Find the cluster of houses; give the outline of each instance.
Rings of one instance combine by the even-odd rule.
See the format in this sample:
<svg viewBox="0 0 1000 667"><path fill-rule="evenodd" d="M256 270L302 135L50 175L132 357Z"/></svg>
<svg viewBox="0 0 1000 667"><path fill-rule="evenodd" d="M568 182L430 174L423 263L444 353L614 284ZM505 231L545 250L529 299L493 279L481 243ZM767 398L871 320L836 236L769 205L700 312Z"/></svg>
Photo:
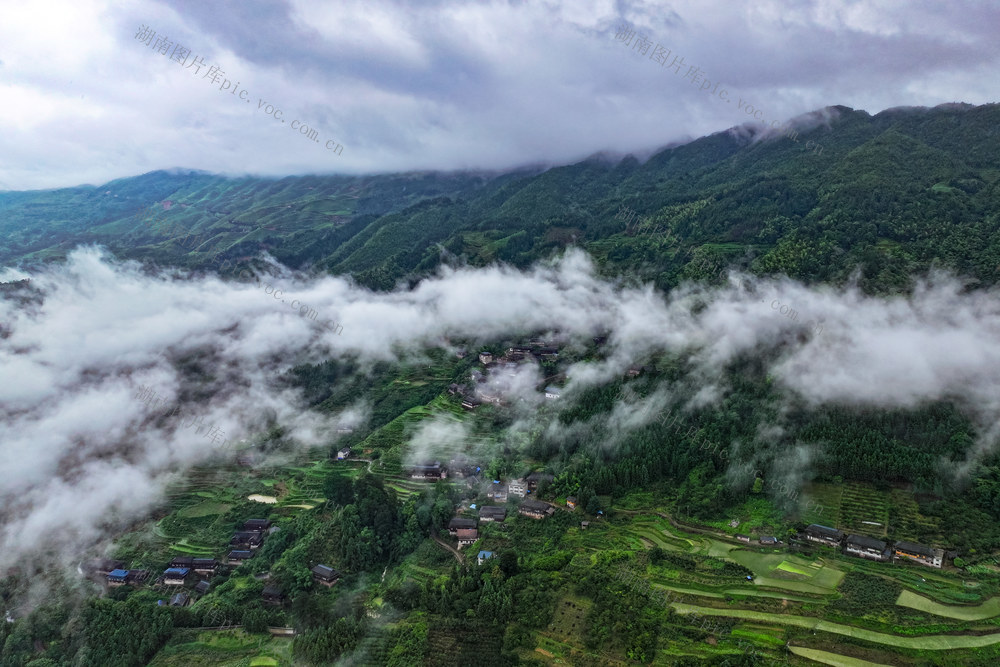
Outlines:
<svg viewBox="0 0 1000 667"><path fill-rule="evenodd" d="M833 528L816 524L810 524L803 533L806 540L834 547L843 547L845 554L878 561L888 561L893 559L910 561L937 568L942 568L944 550L906 541L898 541L891 543L867 536L853 534L847 535L841 531Z"/></svg>
<svg viewBox="0 0 1000 667"><path fill-rule="evenodd" d="M512 372L519 364L532 360L545 361L557 361L560 350L550 342L535 337L526 345L509 347L503 355L496 357L489 351L481 351L478 356L480 362L492 373ZM469 385L451 384L448 389L449 393L461 399L462 408L473 410L485 402L500 405L506 403L502 391L497 386L491 386L483 372L473 369ZM559 388L551 385L545 389L546 398L558 398Z"/></svg>
<svg viewBox="0 0 1000 667"><path fill-rule="evenodd" d="M552 516L557 509L548 503L525 497L538 489L539 483L553 480L552 474L535 472L525 477L504 483L500 480L495 480L486 487L485 495L495 503L506 503L511 495L523 498L517 509L518 514L535 519L542 519ZM460 549L473 544L479 539L477 519L457 516L450 520L448 527L449 534L456 539ZM502 523L506 521L508 510L506 506L499 504L491 504L478 507L472 504L471 508L476 509L478 514L478 523ZM468 466L463 466L463 470L468 471ZM477 472L478 467L473 466Z"/></svg>
<svg viewBox="0 0 1000 667"><path fill-rule="evenodd" d="M503 355L495 358L493 354L487 351L479 352L479 361L485 366L515 364L533 359L541 361L554 361L558 360L559 349L549 342L538 339L533 339L526 345L509 347Z"/></svg>
<svg viewBox="0 0 1000 667"><path fill-rule="evenodd" d="M262 544L266 534L273 529L269 519L251 519L244 522L241 530L235 532L230 541L230 550L224 562L211 558L198 558L190 556L175 556L154 583L158 587L176 587L181 589L169 598L169 606L183 607L190 603L191 597L188 591L199 596L207 594L211 587L209 580L223 565L238 566L252 557ZM125 569L125 562L118 560L103 559L91 562L89 570L104 578L109 588L126 585L137 586L150 581L151 571L143 569ZM326 565L318 564L310 570L314 581L325 586L333 586L342 576L340 572ZM268 585L262 592L263 601L274 604L282 604L285 599L283 592L276 585ZM158 604L165 604L161 599Z"/></svg>

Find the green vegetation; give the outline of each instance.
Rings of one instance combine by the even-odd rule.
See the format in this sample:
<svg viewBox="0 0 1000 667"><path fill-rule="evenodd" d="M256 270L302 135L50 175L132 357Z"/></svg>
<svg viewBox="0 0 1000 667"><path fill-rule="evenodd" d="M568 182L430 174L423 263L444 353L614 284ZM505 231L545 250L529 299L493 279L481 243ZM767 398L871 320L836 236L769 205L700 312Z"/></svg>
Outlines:
<svg viewBox="0 0 1000 667"><path fill-rule="evenodd" d="M283 464L254 469L222 464L197 468L173 488L153 520L118 537L111 556L158 573L173 556L221 557L234 530L248 518L269 517L277 527L250 561L212 576L210 591L185 608L158 606L164 595L145 586L89 591L82 601L65 585L65 604L46 603L0 628L0 664L99 666L358 664L618 664L780 663L990 665L1000 661L1000 520L1000 459L987 455L961 483L940 476L941 461L960 461L974 441L975 427L948 399L903 410L791 404L751 351L725 368L726 390L713 405L686 411L697 388L684 386L691 353L659 354L627 386L642 397L669 385L671 401L661 421L621 434L602 419L618 399L623 381L592 388L553 416L553 428L509 429L518 417L512 409L487 404L469 413L444 391L451 382L467 382L476 357L429 349L418 360L369 364L339 358L294 368L282 379L320 413L336 413L362 398L372 408L368 424L325 448L299 453L276 427L253 445ZM860 289L870 294L900 294L912 288L912 276L941 265L987 285L996 283L998 265L1000 107L867 114L837 107L838 119L803 136L825 145L822 156L801 155L793 142L746 142L721 134L662 152L641 165L631 157L614 166L595 160L538 173L241 179L156 173L97 187L38 193L0 193L2 262L52 260L79 242L103 242L121 256L204 270L231 259L230 277L264 248L293 266L350 274L363 285L380 290L430 274L450 255L474 267L498 261L524 267L577 243L594 256L602 274L671 289L686 280L715 280L730 265L758 275L786 274L810 283L843 283L860 268ZM559 502L560 510L543 521L512 515L504 524L480 524L476 545L461 552L444 529L457 510L486 499L462 480L419 482L406 475L409 440L430 419L461 422L487 476L510 478L538 468L555 474L532 497ZM795 538L796 531L813 522L886 539L906 539L959 550L958 571L862 561ZM816 453L798 498L774 491L782 454L758 426L778 423L786 441L803 443ZM670 240L625 229L613 213L623 204L669 228ZM731 477L726 454L738 452L742 462L761 461L761 479ZM330 588L314 582L309 569L320 562L345 574ZM16 572L0 582L4 602L18 598L27 575ZM451 342L499 350L534 334L525 330L507 340ZM130 215L156 204L164 213L138 228ZM781 546L736 542L736 534L777 536ZM284 604L264 604L263 587L278 586L289 598ZM356 460L332 462L334 449L352 446ZM602 349L580 347L577 358L597 360ZM267 628L296 628L295 637L272 635ZM217 631L219 617L241 627ZM497 553L478 566L478 549ZM572 511L561 502L571 494L579 500ZM564 369L546 361L550 376Z"/></svg>

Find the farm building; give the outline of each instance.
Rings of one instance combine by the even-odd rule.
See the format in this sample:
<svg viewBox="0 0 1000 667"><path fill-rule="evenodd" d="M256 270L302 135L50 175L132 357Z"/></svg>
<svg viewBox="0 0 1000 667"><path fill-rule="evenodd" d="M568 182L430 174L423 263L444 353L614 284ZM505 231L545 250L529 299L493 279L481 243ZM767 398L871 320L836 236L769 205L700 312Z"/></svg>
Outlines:
<svg viewBox="0 0 1000 667"><path fill-rule="evenodd" d="M507 508L496 506L482 506L479 511L479 518L481 522L503 522L506 517Z"/></svg>
<svg viewBox="0 0 1000 667"><path fill-rule="evenodd" d="M425 463L414 465L410 470L410 475L411 479L424 480L435 480L447 478L447 470L437 461L432 463Z"/></svg>
<svg viewBox="0 0 1000 667"><path fill-rule="evenodd" d="M468 529L460 529L456 531L456 535L458 543L458 547L461 548L473 544L478 538L478 530L474 528Z"/></svg>
<svg viewBox="0 0 1000 667"><path fill-rule="evenodd" d="M115 569L107 574L107 579L108 585L114 587L124 585L127 581L129 571L122 569Z"/></svg>
<svg viewBox="0 0 1000 667"><path fill-rule="evenodd" d="M129 570L126 579L126 583L133 585L137 585L146 581L150 576L150 571L143 569L132 569L134 570Z"/></svg>
<svg viewBox="0 0 1000 667"><path fill-rule="evenodd" d="M213 558L193 558L192 567L196 573L203 574L214 574L218 565L218 561Z"/></svg>
<svg viewBox="0 0 1000 667"><path fill-rule="evenodd" d="M163 574L163 583L166 585L186 585L190 572L189 568L167 568Z"/></svg>
<svg viewBox="0 0 1000 667"><path fill-rule="evenodd" d="M934 549L920 544L903 541L895 542L893 553L898 558L904 558L927 566L939 568L942 566L943 554L943 550L939 549Z"/></svg>
<svg viewBox="0 0 1000 667"><path fill-rule="evenodd" d="M883 541L870 537L858 535L848 535L846 540L845 549L846 553L868 559L883 561L889 559L889 550L887 544Z"/></svg>
<svg viewBox="0 0 1000 667"><path fill-rule="evenodd" d="M258 548L262 545L263 538L262 534L257 531L240 531L235 533L230 542L230 547L249 547L252 551Z"/></svg>
<svg viewBox="0 0 1000 667"><path fill-rule="evenodd" d="M528 491L533 492L537 491L539 484L546 482L550 483L554 480L554 476L552 474L540 472L533 472L526 477L525 481Z"/></svg>
<svg viewBox="0 0 1000 667"><path fill-rule="evenodd" d="M244 522L243 529L245 531L265 531L269 529L272 523L269 519L250 519Z"/></svg>
<svg viewBox="0 0 1000 667"><path fill-rule="evenodd" d="M453 537L457 537L457 531L461 529L471 529L476 527L476 521L472 519L460 517L454 517L449 522L448 526L449 534Z"/></svg>
<svg viewBox="0 0 1000 667"><path fill-rule="evenodd" d="M518 509L519 514L536 519L542 519L551 516L555 513L555 508L547 503L529 499L525 499L521 504Z"/></svg>
<svg viewBox="0 0 1000 667"><path fill-rule="evenodd" d="M281 605L285 600L285 596L282 590L278 586L270 585L263 589L261 595L266 604Z"/></svg>
<svg viewBox="0 0 1000 667"><path fill-rule="evenodd" d="M245 561L253 557L253 552L249 550L234 550L229 552L227 559L229 565L240 565Z"/></svg>
<svg viewBox="0 0 1000 667"><path fill-rule="evenodd" d="M313 580L327 587L335 585L342 574L333 568L322 564L318 564L311 569Z"/></svg>
<svg viewBox="0 0 1000 667"><path fill-rule="evenodd" d="M829 527L816 524L810 524L805 531L805 536L807 540L825 544L832 546L840 546L844 535L842 531Z"/></svg>

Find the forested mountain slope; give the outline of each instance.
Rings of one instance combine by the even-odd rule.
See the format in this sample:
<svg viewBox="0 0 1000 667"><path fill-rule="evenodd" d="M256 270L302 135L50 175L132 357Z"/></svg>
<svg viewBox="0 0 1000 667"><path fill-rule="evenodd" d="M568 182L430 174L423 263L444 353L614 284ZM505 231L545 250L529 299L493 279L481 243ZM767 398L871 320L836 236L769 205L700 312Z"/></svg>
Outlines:
<svg viewBox="0 0 1000 667"><path fill-rule="evenodd" d="M661 151L643 164L630 156L616 163L599 156L570 166L505 173L419 173L358 177L324 176L231 179L194 172L157 172L100 186L36 192L0 193L0 262L35 261L62 256L78 243L103 243L122 256L202 269L215 269L223 258L243 263L266 251L290 266L353 274L361 283L381 290L428 273L444 260L480 265L500 260L522 267L574 243L584 246L610 275L625 273L667 289L684 277L702 277L729 263L763 274L782 273L807 281L842 281L860 266L866 291L889 292L905 288L911 274L941 265L992 284L1000 264L1000 238L995 233L1000 189L1000 106L945 105L931 109L891 109L875 115L833 106L798 119L800 136L762 138L753 126L740 127ZM661 229L652 235L615 217L623 205ZM144 209L156 206L156 212L143 221Z"/></svg>

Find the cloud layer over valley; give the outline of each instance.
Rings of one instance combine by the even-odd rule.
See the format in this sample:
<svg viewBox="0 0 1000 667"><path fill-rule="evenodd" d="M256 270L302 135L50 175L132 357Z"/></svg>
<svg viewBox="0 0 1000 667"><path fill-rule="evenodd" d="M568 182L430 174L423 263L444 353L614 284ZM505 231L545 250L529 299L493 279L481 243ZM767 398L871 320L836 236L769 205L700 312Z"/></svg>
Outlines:
<svg viewBox="0 0 1000 667"><path fill-rule="evenodd" d="M956 278L937 274L920 283L910 296L887 299L868 297L855 288L808 287L787 279L769 280L733 275L725 287L686 284L668 295L599 278L586 254L573 249L556 262L521 271L505 267L446 269L412 289L376 294L337 277L308 277L278 268L266 281L282 291L278 299L256 285L119 262L97 249L77 249L67 263L30 276L29 287L6 289L0 305L0 446L7 470L0 480L0 567L7 567L29 552L48 549L67 557L150 511L163 497L164 488L191 466L231 454L220 438L210 439L207 426L215 426L232 444L277 424L301 447L334 443L341 420L355 422L368 411L361 401L344 414L319 414L282 377L294 365L352 358L363 370L378 361L413 360L429 349L464 340L473 347L492 340L515 339L529 331L558 331L568 336L567 349L583 349L593 336L610 331L603 360L572 363L559 405L569 405L582 389L615 380L630 366L664 352L689 355L687 382L707 407L727 391L727 364L749 353L769 359L769 372L790 399L806 405L840 404L905 408L936 400L954 400L980 429L978 449L987 450L996 442L1000 389L1000 300L996 291L967 291ZM466 427L432 422L417 432L411 445L421 451L450 450L468 434ZM527 399L516 410L517 420L531 420L532 406L542 402L534 371L519 370L494 390ZM294 298L343 327L338 335L288 306ZM610 417L618 429L635 428L645 420L623 405ZM156 409L136 396L145 385L165 400ZM26 276L8 270L0 279L10 281ZM199 417L205 429L185 425Z"/></svg>

